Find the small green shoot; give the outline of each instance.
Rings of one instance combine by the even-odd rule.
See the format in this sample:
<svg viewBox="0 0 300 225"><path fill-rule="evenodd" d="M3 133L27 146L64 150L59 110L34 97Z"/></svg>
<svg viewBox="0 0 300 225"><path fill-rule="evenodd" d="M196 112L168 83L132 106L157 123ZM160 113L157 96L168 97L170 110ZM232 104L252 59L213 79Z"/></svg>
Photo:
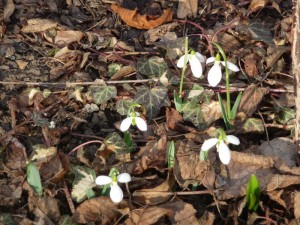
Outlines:
<svg viewBox="0 0 300 225"><path fill-rule="evenodd" d="M124 141L127 147L127 152L130 153L133 151L133 141L131 136L129 132L125 131L127 132L124 132Z"/></svg>
<svg viewBox="0 0 300 225"><path fill-rule="evenodd" d="M259 182L256 176L255 175L251 175L251 176L248 183L246 194L246 204L249 211L253 211L256 212L258 208L259 204L260 193L259 188Z"/></svg>
<svg viewBox="0 0 300 225"><path fill-rule="evenodd" d="M169 145L167 157L167 160L168 168L173 168L175 163L175 146L174 141L171 141Z"/></svg>
<svg viewBox="0 0 300 225"><path fill-rule="evenodd" d="M39 171L33 162L28 162L27 165L27 181L30 186L33 190L38 196L42 196L43 194L43 189L41 181L41 179Z"/></svg>

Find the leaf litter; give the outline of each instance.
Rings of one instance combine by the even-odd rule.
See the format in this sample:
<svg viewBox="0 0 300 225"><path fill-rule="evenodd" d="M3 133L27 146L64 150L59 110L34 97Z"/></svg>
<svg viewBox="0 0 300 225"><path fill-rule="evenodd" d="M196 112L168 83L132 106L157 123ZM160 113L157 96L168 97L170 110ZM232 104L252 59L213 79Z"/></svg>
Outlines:
<svg viewBox="0 0 300 225"><path fill-rule="evenodd" d="M235 221L289 224L299 220L299 159L294 141L296 109L290 49L293 42L293 5L291 0L275 1L254 0L245 2L205 1L139 1L135 0L115 1L94 1L30 2L8 0L0 4L0 71L0 143L0 224L31 224L35 223L58 224L213 224L231 223ZM205 37L221 44L229 60L239 66L240 72L230 75L230 94L233 101L239 92L243 93L235 119L231 121L232 128L225 133L238 135L241 142L239 146L230 146L231 160L228 165L221 165L216 151L211 150L203 161L199 156L203 142L214 136L217 128L224 128L223 117L217 94L226 95L225 81L212 88L205 80L209 70L204 68L204 75L199 79L192 78L191 67L187 67L182 96L182 108L178 110L174 101L174 92L179 90L181 70L176 67L177 59L185 54L185 35L188 35L190 48L208 58L216 53ZM114 204L108 196L107 188L94 184L97 174L108 174L111 168L131 174L132 182L120 186L125 197L120 204ZM244 206L247 183L253 173L259 179L261 197L258 212L248 212ZM147 121L148 131L142 132L133 126L125 133L120 132L120 125L135 103L141 106L134 109ZM26 169L29 165L40 175L42 190L37 191L34 181L27 178ZM173 156L167 154L172 140L175 147ZM173 157L175 167L168 167L169 157Z"/></svg>

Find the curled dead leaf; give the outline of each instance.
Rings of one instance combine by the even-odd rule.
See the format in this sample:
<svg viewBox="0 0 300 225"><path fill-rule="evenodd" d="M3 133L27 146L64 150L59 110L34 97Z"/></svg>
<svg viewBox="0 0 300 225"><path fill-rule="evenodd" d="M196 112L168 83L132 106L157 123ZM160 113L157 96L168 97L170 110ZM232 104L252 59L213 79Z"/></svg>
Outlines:
<svg viewBox="0 0 300 225"><path fill-rule="evenodd" d="M111 9L120 16L125 23L130 26L133 27L140 29L150 29L156 27L163 24L164 23L172 21L173 11L172 9L167 9L163 10L163 14L158 18L152 20L148 19L146 15L140 15L137 11L137 9L133 10L126 9L117 5L113 4L112 3L111 8Z"/></svg>

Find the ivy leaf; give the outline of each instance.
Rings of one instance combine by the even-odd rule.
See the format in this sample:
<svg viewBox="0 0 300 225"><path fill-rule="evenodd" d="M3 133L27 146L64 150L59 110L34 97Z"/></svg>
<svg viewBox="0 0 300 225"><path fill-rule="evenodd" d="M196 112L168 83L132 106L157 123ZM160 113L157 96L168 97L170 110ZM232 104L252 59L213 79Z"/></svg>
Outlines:
<svg viewBox="0 0 300 225"><path fill-rule="evenodd" d="M118 133L114 132L110 134L105 138L104 143L105 144L107 149L116 153L116 154L120 154L127 150L127 146L124 140Z"/></svg>
<svg viewBox="0 0 300 225"><path fill-rule="evenodd" d="M87 192L92 188L96 186L95 181L96 176L95 171L87 167L80 166L76 166L72 168L72 172L75 176L75 178L72 184L72 188L71 195L74 201L78 202L79 203L86 199L87 195Z"/></svg>
<svg viewBox="0 0 300 225"><path fill-rule="evenodd" d="M116 103L117 112L119 113L119 114L124 116L128 114L128 111L133 102L133 100L132 99L128 100L130 99L122 99L120 100Z"/></svg>
<svg viewBox="0 0 300 225"><path fill-rule="evenodd" d="M201 102L210 102L211 98L214 94L215 93L211 90L205 90L202 86L195 84L194 83L191 90L187 91L185 100L187 101L191 101L195 103L195 104Z"/></svg>
<svg viewBox="0 0 300 225"><path fill-rule="evenodd" d="M183 103L182 107L183 117L185 120L190 121L196 126L198 126L204 123L205 123L202 111L201 110L200 104L195 104L195 103L191 101L189 102Z"/></svg>
<svg viewBox="0 0 300 225"><path fill-rule="evenodd" d="M253 118L248 118L244 123L242 126L243 133L244 132L264 132L264 128L263 123L261 119Z"/></svg>
<svg viewBox="0 0 300 225"><path fill-rule="evenodd" d="M294 120L296 116L296 111L293 109L285 107L283 107L279 112L277 117L277 121L282 124L292 124L294 123L293 119Z"/></svg>
<svg viewBox="0 0 300 225"><path fill-rule="evenodd" d="M103 85L105 86L91 86L89 89L88 95L92 96L93 99L96 104L100 104L104 103L109 100L113 98L117 95L117 90L115 86L109 86Z"/></svg>
<svg viewBox="0 0 300 225"><path fill-rule="evenodd" d="M160 77L161 76L168 70L168 66L164 59L157 56L154 56L148 59L146 58L140 58L137 63L137 71L143 75Z"/></svg>
<svg viewBox="0 0 300 225"><path fill-rule="evenodd" d="M30 186L38 196L42 196L43 192L42 184L41 183L41 179L39 171L35 165L34 163L30 162L27 165L26 170L27 168L27 181Z"/></svg>
<svg viewBox="0 0 300 225"><path fill-rule="evenodd" d="M168 105L169 105L169 100L167 94L168 89L166 87L160 86L155 87L151 89L145 86L142 86L138 88L134 101L144 106L147 112L147 115L149 119L151 119L155 117L159 111L161 107Z"/></svg>
<svg viewBox="0 0 300 225"><path fill-rule="evenodd" d="M248 27L248 31L249 31L253 39L260 41L262 41L269 45L274 45L273 39L270 31L269 27L268 27L261 22L263 21L257 20L252 22L251 22Z"/></svg>
<svg viewBox="0 0 300 225"><path fill-rule="evenodd" d="M17 225L17 224L13 219L11 215L7 213L0 213L0 224L7 225Z"/></svg>

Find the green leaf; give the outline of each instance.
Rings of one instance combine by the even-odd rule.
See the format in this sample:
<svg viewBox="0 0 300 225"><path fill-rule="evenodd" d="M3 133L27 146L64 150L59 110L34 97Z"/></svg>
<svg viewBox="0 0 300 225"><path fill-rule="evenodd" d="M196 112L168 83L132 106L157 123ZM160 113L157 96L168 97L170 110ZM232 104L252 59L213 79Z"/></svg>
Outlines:
<svg viewBox="0 0 300 225"><path fill-rule="evenodd" d="M261 119L253 118L248 118L244 123L242 126L243 133L244 132L264 132L264 128L263 123Z"/></svg>
<svg viewBox="0 0 300 225"><path fill-rule="evenodd" d="M106 147L111 150L117 154L122 154L127 151L127 146L124 140L118 133L114 132L105 137L104 144L108 146Z"/></svg>
<svg viewBox="0 0 300 225"><path fill-rule="evenodd" d="M260 193L259 186L259 182L256 176L252 174L248 182L246 193L246 204L248 208L248 210L253 211L257 211L259 204Z"/></svg>
<svg viewBox="0 0 300 225"><path fill-rule="evenodd" d="M43 191L40 174L38 169L37 168L34 164L34 163L29 162L27 165L27 181L30 186L37 195L38 193L38 196L42 196L43 192Z"/></svg>
<svg viewBox="0 0 300 225"><path fill-rule="evenodd" d="M187 91L186 94L185 100L188 101L189 101L193 104L195 104L199 103L202 98L203 100L202 96L203 98L205 91L203 87L199 85L195 84L194 84L192 88L192 89Z"/></svg>
<svg viewBox="0 0 300 225"><path fill-rule="evenodd" d="M113 98L117 95L117 90L115 86L91 86L89 89L88 95L92 96L93 99L96 104L100 104L104 103L109 100Z"/></svg>
<svg viewBox="0 0 300 225"><path fill-rule="evenodd" d="M175 164L175 146L174 141L172 141L169 143L168 152L167 158L168 168L173 168Z"/></svg>
<svg viewBox="0 0 300 225"><path fill-rule="evenodd" d="M181 113L182 111L182 99L177 93L175 89L174 91L174 102L176 110Z"/></svg>
<svg viewBox="0 0 300 225"><path fill-rule="evenodd" d="M128 114L128 111L133 102L133 100L132 99L128 100L130 99L122 99L118 101L117 101L116 105L117 111L119 114L124 116Z"/></svg>
<svg viewBox="0 0 300 225"><path fill-rule="evenodd" d="M87 197L88 190L96 186L95 181L96 175L94 170L87 167L81 166L76 166L71 169L72 172L75 176L72 186L71 197L72 195L73 200L79 203L86 199Z"/></svg>
<svg viewBox="0 0 300 225"><path fill-rule="evenodd" d="M107 75L110 77L111 77L122 68L122 65L120 64L113 63L109 65L108 66L108 71Z"/></svg>
<svg viewBox="0 0 300 225"><path fill-rule="evenodd" d="M137 71L142 74L144 75L151 76L159 77L163 75L168 69L168 66L164 59L157 56L154 56L148 59L146 58L140 58L137 63Z"/></svg>
<svg viewBox="0 0 300 225"><path fill-rule="evenodd" d="M274 44L271 32L270 33L270 28L263 24L261 20L258 19L252 22L247 26L248 30L249 31L251 35L254 40L262 41L269 45L274 45Z"/></svg>
<svg viewBox="0 0 300 225"><path fill-rule="evenodd" d="M201 110L200 104L194 104L194 102L190 102L184 103L182 107L183 117L185 120L190 121L196 126L198 126L201 124L205 123L204 116L203 118L203 113Z"/></svg>
<svg viewBox="0 0 300 225"><path fill-rule="evenodd" d="M242 96L242 92L240 92L236 99L231 112L231 119L235 119L235 118L237 111L237 110L239 106L239 104L241 100Z"/></svg>
<svg viewBox="0 0 300 225"><path fill-rule="evenodd" d="M133 141L130 133L126 131L125 133L124 131L124 141L127 147L129 153L131 153L133 150Z"/></svg>
<svg viewBox="0 0 300 225"><path fill-rule="evenodd" d="M231 125L228 119L225 107L222 100L221 96L218 92L218 97L219 103L221 107L222 114L225 125L228 131L231 127Z"/></svg>
<svg viewBox="0 0 300 225"><path fill-rule="evenodd" d="M96 195L92 189L88 189L86 193L87 193L87 198L90 199L95 197Z"/></svg>
<svg viewBox="0 0 300 225"><path fill-rule="evenodd" d="M199 157L200 161L204 161L208 159L208 152L210 151L206 151L200 150L200 152Z"/></svg>
<svg viewBox="0 0 300 225"><path fill-rule="evenodd" d="M168 89L166 87L160 86L155 87L151 89L145 86L142 86L137 88L137 92L134 101L140 104L145 107L147 113L147 117L151 120L152 119L156 116L159 111L161 107L168 105L169 105L169 100L167 94Z"/></svg>
<svg viewBox="0 0 300 225"><path fill-rule="evenodd" d="M73 220L71 216L67 215L63 215L59 221L59 223L57 224L62 225L76 225L78 224L74 221Z"/></svg>
<svg viewBox="0 0 300 225"><path fill-rule="evenodd" d="M278 114L277 121L282 124L290 124L288 123L292 121L291 120L295 119L296 115L296 113L295 109L293 109L284 107L282 108L281 109Z"/></svg>
<svg viewBox="0 0 300 225"><path fill-rule="evenodd" d="M13 219L11 215L7 213L0 213L0 224L3 225L17 225L17 224Z"/></svg>

